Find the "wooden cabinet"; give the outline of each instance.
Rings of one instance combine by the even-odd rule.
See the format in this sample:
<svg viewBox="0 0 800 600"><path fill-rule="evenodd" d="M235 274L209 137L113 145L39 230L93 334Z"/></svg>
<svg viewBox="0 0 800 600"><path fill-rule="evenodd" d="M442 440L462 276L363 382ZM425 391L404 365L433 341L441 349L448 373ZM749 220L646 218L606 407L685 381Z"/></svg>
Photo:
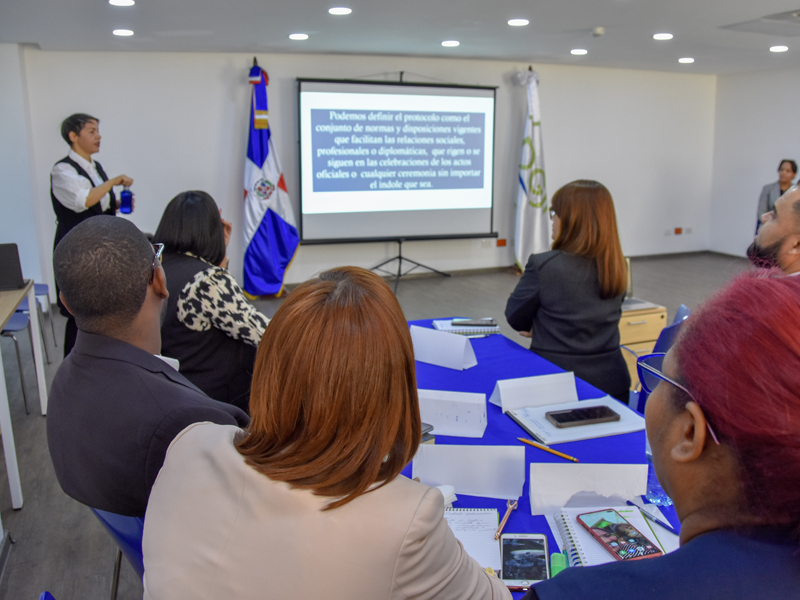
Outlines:
<svg viewBox="0 0 800 600"><path fill-rule="evenodd" d="M654 305L650 307L636 310L623 310L619 325L620 335L620 344L640 356L651 353L661 331L667 324L667 312L665 307ZM636 357L624 349L622 353L627 365L631 378L631 389L635 389L638 384L638 378L636 370Z"/></svg>

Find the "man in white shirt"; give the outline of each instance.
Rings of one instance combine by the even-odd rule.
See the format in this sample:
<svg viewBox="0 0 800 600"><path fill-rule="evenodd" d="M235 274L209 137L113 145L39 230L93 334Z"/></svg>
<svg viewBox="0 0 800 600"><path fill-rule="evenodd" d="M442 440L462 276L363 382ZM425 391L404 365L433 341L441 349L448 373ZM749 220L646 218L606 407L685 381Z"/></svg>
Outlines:
<svg viewBox="0 0 800 600"><path fill-rule="evenodd" d="M800 273L800 185L794 185L775 201L774 209L761 215L761 226L755 239L747 251L748 257L755 266L769 268L780 268L786 275L792 275Z"/></svg>
<svg viewBox="0 0 800 600"><path fill-rule="evenodd" d="M63 121L61 127L61 135L71 148L68 156L57 162L51 172L51 199L57 220L54 249L65 235L78 224L91 217L101 214L115 215L119 206L112 187L121 185L130 186L134 180L123 174L109 179L99 162L92 160L91 156L100 150L99 119L86 114L79 113L72 115ZM62 314L68 318L65 332L64 349L64 356L68 355L74 344L77 330L74 319L58 300Z"/></svg>

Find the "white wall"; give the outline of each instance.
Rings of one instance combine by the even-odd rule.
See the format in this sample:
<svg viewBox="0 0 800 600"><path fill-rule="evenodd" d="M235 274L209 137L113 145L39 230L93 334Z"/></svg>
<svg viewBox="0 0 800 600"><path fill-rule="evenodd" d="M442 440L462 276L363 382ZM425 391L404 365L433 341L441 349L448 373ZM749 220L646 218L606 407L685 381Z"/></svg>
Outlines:
<svg viewBox="0 0 800 600"><path fill-rule="evenodd" d="M0 202L0 243L17 243L24 277L40 281L43 272L34 211L34 197L32 193L31 148L30 148L24 76L19 48L16 44L0 44L0 113ZM51 252L45 252L44 256L49 260Z"/></svg>
<svg viewBox="0 0 800 600"><path fill-rule="evenodd" d="M87 112L100 118L103 141L98 158L111 177L123 171L133 178L137 204L132 219L143 231L154 231L167 200L185 189L204 189L214 196L239 233L242 215L242 176L246 142L251 54L45 52L25 47L24 54L29 92L41 252L50 252L54 227L48 196L49 169L67 150L58 133L60 121L71 112ZM577 178L596 178L607 185L615 198L624 251L631 256L707 249L716 77L551 65L534 65L540 74L547 181L550 195L562 184ZM529 65L514 62L391 57L260 54L257 60L269 73L270 122L289 188L297 206L298 187L296 77L355 78L377 73L406 71L406 80L414 80L413 73L450 82L497 86L496 147L494 229L509 242L506 248L483 248L479 240L408 242L403 254L437 268L457 270L511 265L518 163L525 106L524 90L510 85L511 74ZM299 282L329 266L352 264L369 267L397 253L395 243L302 246L287 275L287 282ZM241 239L230 251L233 273L241 271ZM691 226L692 235L666 237L663 230ZM104 83L90 84L85 73L97 73Z"/></svg>
<svg viewBox="0 0 800 600"><path fill-rule="evenodd" d="M743 256L747 247L752 241L756 223L757 203L762 186L777 181L777 169L781 160L787 158L800 161L800 120L797 107L800 100L800 69L791 69L720 76L718 80L716 114L713 188L711 208L711 250Z"/></svg>

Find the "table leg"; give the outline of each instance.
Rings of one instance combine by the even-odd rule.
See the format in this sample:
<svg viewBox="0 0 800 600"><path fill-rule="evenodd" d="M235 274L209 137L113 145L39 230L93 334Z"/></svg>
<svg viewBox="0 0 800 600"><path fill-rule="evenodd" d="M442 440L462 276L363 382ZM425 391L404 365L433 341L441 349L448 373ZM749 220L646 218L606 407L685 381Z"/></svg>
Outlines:
<svg viewBox="0 0 800 600"><path fill-rule="evenodd" d="M32 284L27 293L29 311L32 342L37 381L42 415L46 415L48 399L44 367L44 357L41 344L43 339L38 318L38 312L36 309L36 300L34 287Z"/></svg>
<svg viewBox="0 0 800 600"><path fill-rule="evenodd" d="M12 506L15 510L21 508L23 504L23 500L19 470L17 460L6 386L2 359L0 359L0 432L3 446L12 501ZM34 315L32 320L36 320Z"/></svg>

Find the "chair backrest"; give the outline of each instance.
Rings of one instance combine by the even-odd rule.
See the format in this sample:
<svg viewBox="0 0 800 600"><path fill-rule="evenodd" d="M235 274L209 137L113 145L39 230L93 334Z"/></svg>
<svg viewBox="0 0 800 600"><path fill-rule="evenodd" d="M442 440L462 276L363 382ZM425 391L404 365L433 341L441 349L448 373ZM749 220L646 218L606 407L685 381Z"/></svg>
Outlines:
<svg viewBox="0 0 800 600"><path fill-rule="evenodd" d="M140 517L134 517L124 516L109 512L90 508L109 533L138 575L143 578L144 571L142 547L142 542L144 523L144 519Z"/></svg>
<svg viewBox="0 0 800 600"><path fill-rule="evenodd" d="M662 329L659 337L654 346L653 353L666 353L674 344L685 321L685 316L684 319ZM643 389L641 389L638 396L638 402L636 408L637 411L643 414L649 394Z"/></svg>
<svg viewBox="0 0 800 600"><path fill-rule="evenodd" d="M55 600L55 599L48 591L44 591L40 596L39 600Z"/></svg>
<svg viewBox="0 0 800 600"><path fill-rule="evenodd" d="M685 304L681 304L677 310L674 318L672 323L673 325L683 321L690 316L690 310Z"/></svg>

